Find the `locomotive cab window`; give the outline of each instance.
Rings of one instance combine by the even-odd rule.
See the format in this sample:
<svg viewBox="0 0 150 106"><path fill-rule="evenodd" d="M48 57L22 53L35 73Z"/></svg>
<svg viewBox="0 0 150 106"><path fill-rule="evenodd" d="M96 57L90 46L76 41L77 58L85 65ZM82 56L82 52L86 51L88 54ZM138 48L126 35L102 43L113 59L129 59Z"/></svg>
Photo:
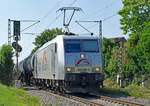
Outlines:
<svg viewBox="0 0 150 106"><path fill-rule="evenodd" d="M65 40L65 52L81 52L80 41L81 40Z"/></svg>
<svg viewBox="0 0 150 106"><path fill-rule="evenodd" d="M98 52L98 41L96 40L83 40L82 43L82 51L85 52Z"/></svg>
<svg viewBox="0 0 150 106"><path fill-rule="evenodd" d="M76 39L66 39L68 40L64 40L65 52L69 53L80 52L99 52L98 41L97 39L80 39L82 40Z"/></svg>

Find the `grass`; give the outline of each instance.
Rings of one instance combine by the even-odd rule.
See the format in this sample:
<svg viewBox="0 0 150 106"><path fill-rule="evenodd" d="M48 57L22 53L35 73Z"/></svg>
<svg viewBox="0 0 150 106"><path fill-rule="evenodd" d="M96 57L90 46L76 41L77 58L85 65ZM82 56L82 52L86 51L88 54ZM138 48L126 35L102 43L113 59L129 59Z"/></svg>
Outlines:
<svg viewBox="0 0 150 106"><path fill-rule="evenodd" d="M128 85L128 86L124 88L120 88L116 83L109 79L108 79L104 81L104 85L105 87L104 88L100 88L100 91L106 93L111 94L115 94L122 95L131 96L137 98L145 98L150 99L150 89L148 88L144 88L140 86L138 86L135 84Z"/></svg>
<svg viewBox="0 0 150 106"><path fill-rule="evenodd" d="M37 98L31 97L22 89L16 89L12 87L10 87L0 84L0 106L40 106L40 103L39 103Z"/></svg>
<svg viewBox="0 0 150 106"><path fill-rule="evenodd" d="M144 87L138 86L136 84L132 84L126 87L125 88L126 92L127 90L129 94L134 97L139 98L145 98L150 99L150 89Z"/></svg>
<svg viewBox="0 0 150 106"><path fill-rule="evenodd" d="M128 86L124 88L126 89L138 91L149 92L150 92L150 89L148 88L139 86L135 84L130 84L132 85L128 85Z"/></svg>
<svg viewBox="0 0 150 106"><path fill-rule="evenodd" d="M105 88L100 88L100 92L102 92L108 94L114 94L115 96L115 94L119 95L123 95L130 96L130 94L128 92L116 89L109 88L107 87L103 87Z"/></svg>

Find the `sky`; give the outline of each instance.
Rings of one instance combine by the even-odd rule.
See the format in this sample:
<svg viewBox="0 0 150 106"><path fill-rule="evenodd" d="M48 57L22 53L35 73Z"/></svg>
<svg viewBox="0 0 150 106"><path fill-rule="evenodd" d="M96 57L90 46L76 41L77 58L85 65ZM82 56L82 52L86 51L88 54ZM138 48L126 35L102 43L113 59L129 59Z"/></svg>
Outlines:
<svg viewBox="0 0 150 106"><path fill-rule="evenodd" d="M8 40L8 19L15 20L36 20L34 21L40 20L40 22L32 27L22 32L21 33L21 39L19 42L23 49L21 53L19 53L19 61L23 60L23 59L29 55L34 47L33 43L36 36L38 36L40 32L41 33L46 29L52 29L57 27L59 28L63 28L64 30L63 23L63 15L61 11L57 12L56 12L59 8L64 7L79 7L84 11L76 12L70 25L69 28L70 31L79 34L85 34L89 33L74 22L77 21L97 21L102 20L102 36L104 37L111 38L120 36L124 36L122 31L120 28L120 18L121 18L117 13L118 11L122 9L123 6L121 0L1 0L0 3L0 46L4 45L2 44L7 44ZM89 31L95 33L93 34L98 34L98 24L96 23L79 23L81 24L89 30ZM35 22L21 22L21 30L33 24ZM67 18L68 19L71 12L67 12ZM24 34L27 33L37 33L33 35L29 34ZM13 38L12 41L10 42L13 42Z"/></svg>

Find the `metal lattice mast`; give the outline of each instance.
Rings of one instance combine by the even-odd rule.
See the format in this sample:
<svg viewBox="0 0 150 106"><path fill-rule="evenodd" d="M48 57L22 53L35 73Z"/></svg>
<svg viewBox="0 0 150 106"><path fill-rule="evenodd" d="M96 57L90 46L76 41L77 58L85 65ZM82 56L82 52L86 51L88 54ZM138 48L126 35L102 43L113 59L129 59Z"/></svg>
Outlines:
<svg viewBox="0 0 150 106"><path fill-rule="evenodd" d="M8 19L8 45L11 45L11 21L12 20Z"/></svg>

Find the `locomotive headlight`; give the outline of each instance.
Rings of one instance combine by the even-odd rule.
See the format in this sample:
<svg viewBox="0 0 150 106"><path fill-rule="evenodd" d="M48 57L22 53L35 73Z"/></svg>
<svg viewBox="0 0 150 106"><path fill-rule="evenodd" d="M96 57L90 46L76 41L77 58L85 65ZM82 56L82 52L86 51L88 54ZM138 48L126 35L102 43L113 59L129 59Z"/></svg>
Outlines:
<svg viewBox="0 0 150 106"><path fill-rule="evenodd" d="M83 58L86 56L83 54L80 55L82 59Z"/></svg>
<svg viewBox="0 0 150 106"><path fill-rule="evenodd" d="M96 67L96 71L100 71L100 67Z"/></svg>
<svg viewBox="0 0 150 106"><path fill-rule="evenodd" d="M66 71L67 69L67 72L69 72L71 71L71 67L67 67Z"/></svg>

